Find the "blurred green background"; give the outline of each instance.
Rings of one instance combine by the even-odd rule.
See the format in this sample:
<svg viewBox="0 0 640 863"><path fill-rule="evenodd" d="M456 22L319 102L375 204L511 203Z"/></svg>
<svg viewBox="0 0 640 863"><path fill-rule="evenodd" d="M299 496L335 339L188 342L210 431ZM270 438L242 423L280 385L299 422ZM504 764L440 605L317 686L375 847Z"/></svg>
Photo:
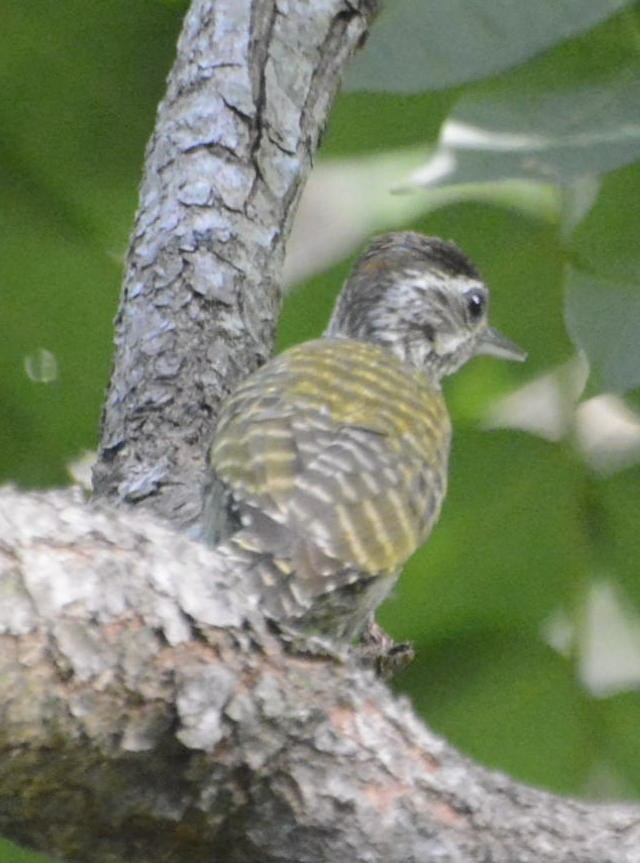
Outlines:
<svg viewBox="0 0 640 863"><path fill-rule="evenodd" d="M380 620L398 639L414 639L419 658L395 685L409 694L430 725L479 761L555 791L605 798L640 797L640 422L637 415L640 357L640 5L622 0L483 0L396 0L381 17L339 97L292 238L287 274L292 285L280 325L280 347L319 334L357 247L375 231L410 227L455 240L477 264L493 290L493 323L530 352L524 367L479 358L445 384L455 428L449 496L440 523L426 549L415 555ZM105 0L99 3L4 0L0 68L0 225L1 393L0 479L33 488L70 482L69 464L94 447L112 351L112 327L143 157L186 6L184 2ZM0 842L1 863L35 858Z"/></svg>

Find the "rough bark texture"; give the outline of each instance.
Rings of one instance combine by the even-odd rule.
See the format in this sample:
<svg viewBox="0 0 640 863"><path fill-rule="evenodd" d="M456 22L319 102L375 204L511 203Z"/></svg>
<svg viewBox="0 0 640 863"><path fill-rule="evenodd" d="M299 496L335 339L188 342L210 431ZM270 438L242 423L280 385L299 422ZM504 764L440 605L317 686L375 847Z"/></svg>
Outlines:
<svg viewBox="0 0 640 863"><path fill-rule="evenodd" d="M282 260L295 206L348 59L368 30L374 0L307 0L301 3L272 0L194 1L186 18L167 89L147 151L139 207L128 257L124 289L116 327L116 357L103 419L100 459L94 473L95 494L116 502L143 503L177 526L190 525L200 513L204 456L220 400L242 377L270 356L279 309Z"/></svg>
<svg viewBox="0 0 640 863"><path fill-rule="evenodd" d="M88 507L65 491L27 497L7 489L0 496L0 718L0 832L26 844L78 861L266 863L325 863L329 861L548 863L638 863L640 859L640 816L636 806L596 806L555 798L473 765L418 723L406 700L392 697L385 685L347 660L287 655L272 636L248 620L236 594L210 577L215 554L141 516Z"/></svg>

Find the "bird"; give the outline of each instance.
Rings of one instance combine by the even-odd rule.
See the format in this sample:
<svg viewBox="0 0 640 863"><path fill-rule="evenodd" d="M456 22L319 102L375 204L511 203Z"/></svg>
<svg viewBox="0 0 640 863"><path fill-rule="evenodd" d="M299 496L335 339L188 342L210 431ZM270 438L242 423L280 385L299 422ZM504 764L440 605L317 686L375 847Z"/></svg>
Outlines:
<svg viewBox="0 0 640 863"><path fill-rule="evenodd" d="M454 243L411 231L399 231L375 238L356 262L339 295L323 337L292 346L249 375L223 403L209 451L202 524L203 537L234 564L239 578L265 618L282 632L353 644L371 623L376 609L391 591L410 555L426 541L439 517L446 491L451 425L440 382L479 353L522 362L527 353L488 324L489 289L473 263Z"/></svg>

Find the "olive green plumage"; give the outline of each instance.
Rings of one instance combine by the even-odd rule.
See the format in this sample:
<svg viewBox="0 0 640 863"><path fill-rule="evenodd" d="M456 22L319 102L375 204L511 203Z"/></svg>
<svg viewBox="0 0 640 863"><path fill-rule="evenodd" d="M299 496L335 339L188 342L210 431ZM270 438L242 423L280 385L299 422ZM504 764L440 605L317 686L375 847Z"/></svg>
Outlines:
<svg viewBox="0 0 640 863"><path fill-rule="evenodd" d="M325 338L296 346L277 357L246 379L224 404L210 451L212 478L205 497L203 532L213 541L224 540L221 551L230 556L265 615L287 629L353 640L390 590L407 558L425 541L439 515L446 488L450 424L438 381L476 353L489 352L515 359L523 358L521 350L488 327L486 320L487 290L471 263L451 244L409 232L381 237L363 255L340 295Z"/></svg>

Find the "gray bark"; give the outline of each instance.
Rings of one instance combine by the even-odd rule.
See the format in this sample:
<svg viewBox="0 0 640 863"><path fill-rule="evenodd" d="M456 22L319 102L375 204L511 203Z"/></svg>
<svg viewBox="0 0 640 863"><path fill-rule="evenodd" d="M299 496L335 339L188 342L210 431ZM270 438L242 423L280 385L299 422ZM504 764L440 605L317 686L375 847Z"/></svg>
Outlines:
<svg viewBox="0 0 640 863"><path fill-rule="evenodd" d="M460 756L416 719L407 700L393 697L384 684L345 658L288 656L277 640L248 618L238 595L213 577L215 553L169 531L146 516L87 506L66 491L28 496L7 489L0 496L0 705L0 833L68 860L140 863L214 861L225 863L321 863L332 861L495 863L638 863L640 859L640 814L637 807L585 805L521 786Z"/></svg>
<svg viewBox="0 0 640 863"><path fill-rule="evenodd" d="M270 356L281 299L280 283L284 249L298 198L348 59L366 33L375 3L371 0L301 0L287 3L274 0L194 1L186 18L175 61L147 151L138 212L130 246L122 299L116 324L116 355L103 418L99 461L94 472L95 494L117 503L141 503L180 528L192 524L200 513L204 458L220 400L242 377Z"/></svg>

